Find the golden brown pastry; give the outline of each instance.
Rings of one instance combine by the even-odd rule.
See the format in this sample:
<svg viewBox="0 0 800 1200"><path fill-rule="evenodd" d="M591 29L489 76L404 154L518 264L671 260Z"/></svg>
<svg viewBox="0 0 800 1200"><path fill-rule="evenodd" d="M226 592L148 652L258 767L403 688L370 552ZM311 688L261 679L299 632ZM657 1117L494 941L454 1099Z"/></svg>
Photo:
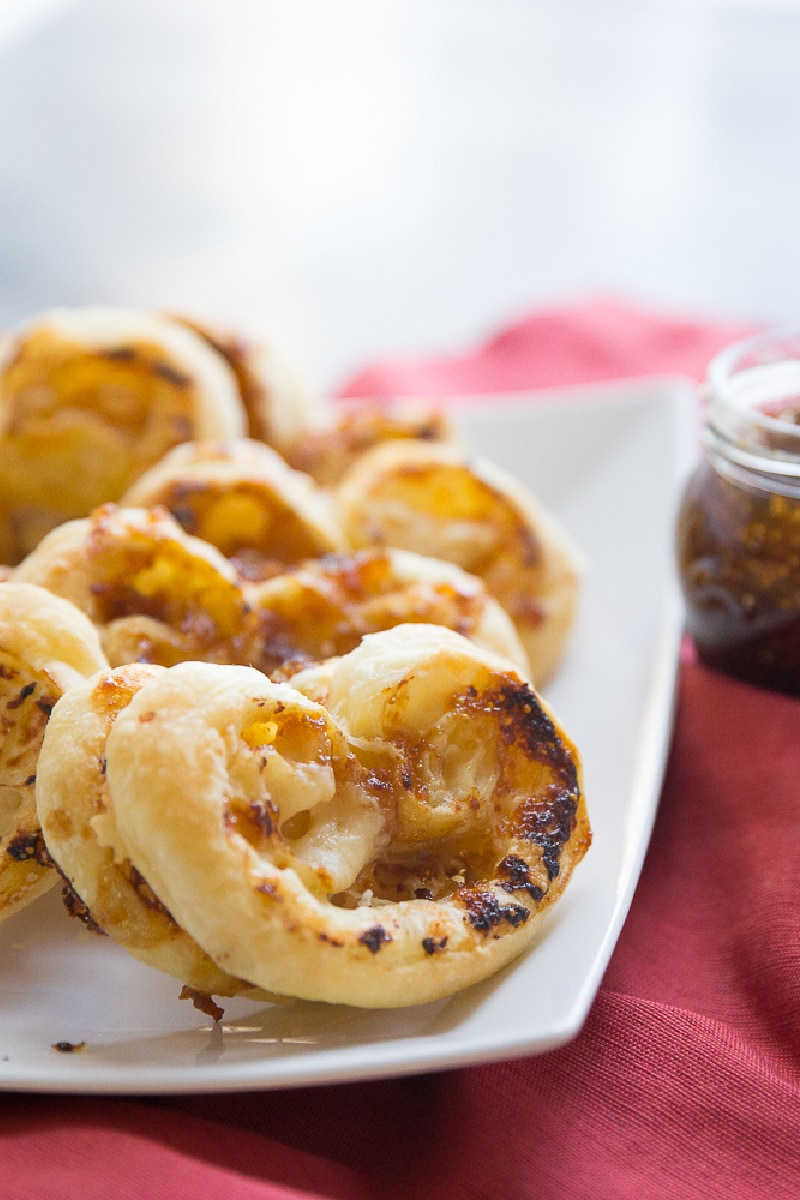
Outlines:
<svg viewBox="0 0 800 1200"><path fill-rule="evenodd" d="M147 682L118 716L105 743L106 779L113 799L115 829L104 836L125 851L178 921L223 969L279 993L367 1007L393 1007L424 1002L455 992L495 972L530 944L542 916L559 897L590 842L578 753L546 705L508 663L438 626L410 625L370 636L334 666L327 709L250 668L185 662Z"/></svg>
<svg viewBox="0 0 800 1200"><path fill-rule="evenodd" d="M326 407L321 398L313 392L296 367L272 344L262 339L235 333L187 316L172 314L173 319L198 334L227 361L236 378L240 396L245 409L248 435L282 451L301 435L308 425L326 412Z"/></svg>
<svg viewBox="0 0 800 1200"><path fill-rule="evenodd" d="M138 959L169 974L201 993L229 996L239 994L257 998L254 987L221 971L180 927L124 853L116 854L101 842L103 828L114 827L113 801L105 777L105 741L114 721L144 683L157 677L164 667L135 664L101 672L72 688L54 707L40 753L36 803L47 849L69 886L66 896L69 904L94 929L106 933Z"/></svg>
<svg viewBox="0 0 800 1200"><path fill-rule="evenodd" d="M166 511L105 506L87 518L67 523L51 532L16 569L15 579L40 585L70 600L98 626L105 653L112 666L139 661L169 666L188 659L254 665L269 674L342 654L354 648L365 634L409 621L443 623L512 660L525 677L528 673L526 654L509 618L480 581L450 564L399 551L377 551L313 560L258 584L244 585L229 562L212 545L185 533Z"/></svg>
<svg viewBox="0 0 800 1200"><path fill-rule="evenodd" d="M0 562L15 563L32 550L47 530L64 520L84 515L100 504L118 499L132 481L175 444L189 439L232 438L245 433L244 413L234 376L226 361L195 333L157 314L107 307L59 309L44 313L0 339Z"/></svg>
<svg viewBox="0 0 800 1200"><path fill-rule="evenodd" d="M375 447L357 460L337 489L337 510L342 528L352 545L400 547L449 561L480 577L513 619L529 658L534 682L539 688L549 679L562 658L576 612L582 563L580 555L554 517L519 481L487 461L451 445L396 441Z"/></svg>
<svg viewBox="0 0 800 1200"><path fill-rule="evenodd" d="M38 897L57 880L45 852L36 807L37 774L40 749L52 707L67 690L106 665L96 633L88 619L70 603L38 587L25 583L1 582L0 595L0 921Z"/></svg>
<svg viewBox="0 0 800 1200"><path fill-rule="evenodd" d="M355 648L366 634L410 622L444 625L512 661L525 679L529 676L528 658L510 619L479 579L446 562L399 550L366 550L357 553L313 561L248 589L247 594L259 632L254 639L259 651L251 661L267 673L295 671L299 665L340 656Z"/></svg>
<svg viewBox="0 0 800 1200"><path fill-rule="evenodd" d="M246 619L248 607L234 568L212 545L186 534L166 511L125 508L109 505L96 510L90 517L67 523L52 531L18 567L14 578L40 585L72 601L99 627L105 652L112 666L138 661L170 665L191 657L226 662L251 660Z"/></svg>
<svg viewBox="0 0 800 1200"><path fill-rule="evenodd" d="M259 579L277 572L281 567L349 548L335 520L329 500L309 477L289 467L274 449L250 439L239 439L225 443L193 442L177 447L135 481L121 501L123 505L148 508L159 506L167 508L186 531L213 544L233 562L242 578Z"/></svg>
<svg viewBox="0 0 800 1200"><path fill-rule="evenodd" d="M291 465L313 477L320 484L329 488L338 483L346 472L361 455L376 445L396 440L449 441L455 437L452 426L442 411L420 401L396 401L392 403L371 403L345 407L300 430L294 440L283 447L282 452Z"/></svg>

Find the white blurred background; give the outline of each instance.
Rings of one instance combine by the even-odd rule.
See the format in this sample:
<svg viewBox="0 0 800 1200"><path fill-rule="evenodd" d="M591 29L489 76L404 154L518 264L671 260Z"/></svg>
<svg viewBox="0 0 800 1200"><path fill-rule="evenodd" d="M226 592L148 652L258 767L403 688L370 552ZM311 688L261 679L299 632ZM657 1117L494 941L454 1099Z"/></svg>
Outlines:
<svg viewBox="0 0 800 1200"><path fill-rule="evenodd" d="M52 304L98 302L171 306L268 332L298 357L317 386L328 389L369 360L461 348L534 307L604 295L688 315L800 321L800 5L765 0L291 0L0 0L0 323L8 324Z"/></svg>

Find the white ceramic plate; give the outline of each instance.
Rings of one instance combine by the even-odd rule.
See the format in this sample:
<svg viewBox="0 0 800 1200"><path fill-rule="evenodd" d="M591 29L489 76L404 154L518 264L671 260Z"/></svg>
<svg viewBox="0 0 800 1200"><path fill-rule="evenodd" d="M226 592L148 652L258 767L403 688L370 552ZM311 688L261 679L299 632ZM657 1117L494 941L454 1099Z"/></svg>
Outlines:
<svg viewBox="0 0 800 1200"><path fill-rule="evenodd" d="M0 1088L39 1091L142 1093L271 1088L401 1074L537 1053L560 1045L578 1033L601 980L634 893L654 817L669 739L680 624L671 548L676 496L691 450L691 385L679 379L654 380L467 406L457 410L472 446L524 479L556 512L584 550L588 561L582 610L568 659L546 694L584 755L587 800L594 833L593 846L529 953L494 978L452 998L405 1010L375 1012L306 1003L260 1007L244 1001L227 1002L224 1022L215 1025L177 996L180 986L68 919L54 893L0 926ZM59 1053L54 1044L86 1044L79 1052Z"/></svg>

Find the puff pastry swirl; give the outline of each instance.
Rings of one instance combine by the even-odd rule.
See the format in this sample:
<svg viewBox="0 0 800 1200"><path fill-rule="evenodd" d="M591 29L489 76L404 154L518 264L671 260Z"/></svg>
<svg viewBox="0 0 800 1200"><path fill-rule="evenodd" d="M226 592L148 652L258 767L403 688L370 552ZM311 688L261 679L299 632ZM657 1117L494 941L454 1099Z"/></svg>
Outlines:
<svg viewBox="0 0 800 1200"><path fill-rule="evenodd" d="M507 662L441 628L416 624L372 635L334 665L326 708L250 668L184 663L145 683L117 718L106 740L105 757L119 843L178 921L223 969L278 993L369 1007L391 1007L422 1002L457 991L498 970L530 944L543 913L558 899L590 841L578 753L547 707Z"/></svg>

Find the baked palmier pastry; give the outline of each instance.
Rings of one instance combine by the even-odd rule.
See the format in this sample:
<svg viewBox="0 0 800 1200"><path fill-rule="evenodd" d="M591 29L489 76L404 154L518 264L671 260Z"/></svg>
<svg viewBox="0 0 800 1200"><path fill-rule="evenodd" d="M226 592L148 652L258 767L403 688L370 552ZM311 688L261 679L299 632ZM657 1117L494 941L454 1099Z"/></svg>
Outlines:
<svg viewBox="0 0 800 1200"><path fill-rule="evenodd" d="M368 1007L392 1007L420 1003L455 992L493 973L530 945L543 914L559 897L590 842L578 753L552 713L510 664L441 627L412 625L369 636L333 666L328 709L250 668L186 662L145 683L115 720L105 743L106 779L113 801L115 828L104 835L125 852L178 921L223 969L277 993Z"/></svg>
<svg viewBox="0 0 800 1200"><path fill-rule="evenodd" d="M147 882L119 847L116 854L100 841L105 827L114 828L113 798L107 786L104 754L107 735L115 720L141 686L165 669L154 665L134 664L100 672L72 688L54 707L40 754L37 793L38 812L47 849L67 884L64 902L94 930L105 933L140 960L177 978L189 988L206 995L230 996L240 994L257 999L254 987L221 971L172 917Z"/></svg>
<svg viewBox="0 0 800 1200"><path fill-rule="evenodd" d="M246 590L257 632L253 639L259 650L251 661L267 673L296 671L299 665L337 657L354 649L365 635L405 623L438 624L450 628L513 662L525 679L529 674L527 656L511 620L480 580L452 564L401 550L369 550L309 562Z"/></svg>
<svg viewBox="0 0 800 1200"><path fill-rule="evenodd" d="M239 392L246 414L246 428L248 435L281 451L293 444L310 423L321 418L327 410L321 397L312 390L296 366L272 343L264 339L230 331L185 315L172 314L173 319L199 335L219 354L225 359L235 375Z"/></svg>
<svg viewBox="0 0 800 1200"><path fill-rule="evenodd" d="M538 688L549 679L561 659L576 615L582 559L569 537L549 511L520 482L491 463L446 443L395 442L377 446L356 461L337 489L337 510L343 531L353 546L396 546L449 561L480 577L513 619L529 658L533 679Z"/></svg>
<svg viewBox="0 0 800 1200"><path fill-rule="evenodd" d="M107 505L97 510L89 517L66 523L51 532L17 568L14 578L35 583L69 599L86 614L99 629L104 650L112 666L138 661L170 665L192 657L225 662L250 661L246 616L249 609L233 566L210 544L186 534L165 510L145 510Z"/></svg>
<svg viewBox="0 0 800 1200"><path fill-rule="evenodd" d="M2 582L0 592L0 921L44 893L57 880L44 849L36 806L38 758L45 730L53 706L66 691L105 665L96 631L86 617L70 603L28 583Z"/></svg>
<svg viewBox="0 0 800 1200"><path fill-rule="evenodd" d="M245 432L244 412L234 376L226 361L196 334L159 314L106 307L62 308L42 314L0 340L0 561L16 563L35 546L47 530L69 518L83 516L101 503L118 500L130 483L175 444L191 439L238 437Z"/></svg>
<svg viewBox="0 0 800 1200"><path fill-rule="evenodd" d="M347 543L335 520L328 497L307 476L289 467L274 449L250 439L238 439L224 443L192 442L177 447L135 481L121 501L124 505L150 508L160 506L167 508L186 531L215 545L236 567L242 578L257 579L276 572L281 567L347 549Z"/></svg>
<svg viewBox="0 0 800 1200"><path fill-rule="evenodd" d="M283 447L282 452L292 466L310 475L320 484L327 487L335 485L362 454L376 445L396 440L449 441L455 438L454 430L443 411L420 401L396 401L392 403L360 404L344 407L300 431L293 441Z"/></svg>

